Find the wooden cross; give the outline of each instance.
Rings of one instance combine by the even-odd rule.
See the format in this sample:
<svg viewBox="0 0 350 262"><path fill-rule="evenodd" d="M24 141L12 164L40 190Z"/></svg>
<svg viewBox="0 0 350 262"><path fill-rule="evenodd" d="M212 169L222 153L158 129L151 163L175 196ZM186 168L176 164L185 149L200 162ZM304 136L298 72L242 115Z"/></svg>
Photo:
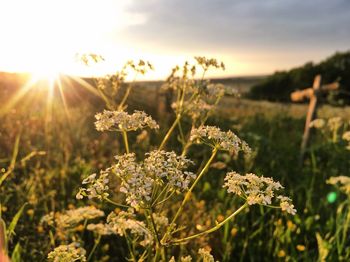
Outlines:
<svg viewBox="0 0 350 262"><path fill-rule="evenodd" d="M317 75L314 79L313 87L307 88L303 90L297 91L291 93L291 99L293 102L297 102L301 101L305 99L309 99L310 101L307 114L304 131L301 146L301 154L300 159L302 162L310 135L310 123L314 119L316 115L316 111L317 101L320 94L323 93L338 89L340 84L337 82L325 85L321 85L321 75Z"/></svg>

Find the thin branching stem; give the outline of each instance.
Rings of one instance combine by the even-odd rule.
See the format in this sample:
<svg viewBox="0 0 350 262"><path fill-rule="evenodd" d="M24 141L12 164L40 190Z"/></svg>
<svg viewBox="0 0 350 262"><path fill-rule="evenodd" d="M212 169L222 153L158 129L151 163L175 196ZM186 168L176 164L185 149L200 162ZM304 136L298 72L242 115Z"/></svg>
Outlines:
<svg viewBox="0 0 350 262"><path fill-rule="evenodd" d="M199 181L202 176L206 173L209 168L210 165L214 159L217 153L218 149L215 147L212 152L212 154L211 156L204 167L203 168L200 173L195 180L190 188L187 192L178 210L168 228L171 230L175 223L178 217L182 211L187 201L190 199L192 191ZM167 232L164 236L162 240L166 240L165 239L169 234L171 232Z"/></svg>
<svg viewBox="0 0 350 262"><path fill-rule="evenodd" d="M159 150L163 150L164 147L169 139L171 135L181 118L181 114L178 114L175 120L165 136L160 146L159 145Z"/></svg>
<svg viewBox="0 0 350 262"><path fill-rule="evenodd" d="M122 131L123 138L125 146L126 153L129 154L130 150L129 152L129 146L128 142L127 131Z"/></svg>
<svg viewBox="0 0 350 262"><path fill-rule="evenodd" d="M90 261L96 249L99 244L101 239L101 236L100 233L95 241L94 245L87 259L87 261Z"/></svg>
<svg viewBox="0 0 350 262"><path fill-rule="evenodd" d="M246 203L243 205L233 213L224 220L216 225L216 226L211 228L207 230L191 236L185 238L173 240L171 243L174 244L179 244L183 242L186 242L190 240L213 232L217 230L227 223L227 222L233 218L243 210L247 207L248 207L248 203Z"/></svg>
<svg viewBox="0 0 350 262"><path fill-rule="evenodd" d="M129 206L117 203L112 200L108 198L105 198L103 199L110 203L118 207L127 208L131 208Z"/></svg>

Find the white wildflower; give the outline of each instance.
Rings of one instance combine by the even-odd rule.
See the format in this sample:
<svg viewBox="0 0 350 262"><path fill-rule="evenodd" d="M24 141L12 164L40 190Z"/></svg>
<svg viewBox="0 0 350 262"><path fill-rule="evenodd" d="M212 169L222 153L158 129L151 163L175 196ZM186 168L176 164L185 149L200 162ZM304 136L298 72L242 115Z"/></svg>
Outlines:
<svg viewBox="0 0 350 262"><path fill-rule="evenodd" d="M155 150L145 155L149 156L144 160L144 168L147 173L151 174L157 178L157 182L165 183L173 189L182 191L187 190L190 182L192 180L197 176L191 172L183 171L185 169L191 164L193 164L192 161L183 156L177 156L175 152L168 152Z"/></svg>
<svg viewBox="0 0 350 262"><path fill-rule="evenodd" d="M142 167L142 164L136 163L136 158L134 152L129 154L125 154L121 156L117 156L116 158L118 162L113 168L113 172L119 177L121 178L121 186L119 190L126 195L126 202L130 204L133 207L137 208L147 203L151 200L151 196L154 180L153 178L147 175Z"/></svg>
<svg viewBox="0 0 350 262"><path fill-rule="evenodd" d="M250 154L251 150L247 144L247 143L243 141L231 131L223 132L218 127L212 126L201 126L201 127L193 129L192 128L190 140L195 141L201 142L217 148L221 150L225 150L231 152L237 153L242 150L244 152Z"/></svg>
<svg viewBox="0 0 350 262"><path fill-rule="evenodd" d="M333 117L329 119L328 120L327 124L330 130L334 132L335 132L342 126L343 122L341 117Z"/></svg>
<svg viewBox="0 0 350 262"><path fill-rule="evenodd" d="M108 215L107 220L107 225L113 230L116 235L124 236L127 231L134 235L143 238L139 243L143 246L147 246L153 244L153 239L151 231L147 228L144 222L136 220L135 215L129 212L122 211L117 214L113 212Z"/></svg>
<svg viewBox="0 0 350 262"><path fill-rule="evenodd" d="M204 248L200 248L198 251L198 253L201 258L203 262L213 262L215 261L213 256L210 253L210 251Z"/></svg>
<svg viewBox="0 0 350 262"><path fill-rule="evenodd" d="M81 199L85 196L86 196L90 199L97 198L102 200L103 199L109 196L108 192L109 188L108 184L109 182L108 176L109 176L110 169L106 169L108 170L101 170L98 178L96 178L96 173L93 174L89 176L85 179L83 180L82 184L86 185L86 188L80 188L79 191L76 196L77 199Z"/></svg>
<svg viewBox="0 0 350 262"><path fill-rule="evenodd" d="M54 226L60 229L70 228L74 227L83 221L88 220L94 219L105 215L103 211L97 209L93 206L86 206L88 207L83 207L71 210L69 210L61 212L55 212L57 213L51 212L50 214L46 215L41 219L41 223L45 223L51 226Z"/></svg>
<svg viewBox="0 0 350 262"><path fill-rule="evenodd" d="M166 184L171 189L183 191L187 189L191 180L195 178L195 174L183 170L189 166L192 162L184 157L178 156L173 152L160 151L156 150L146 154L147 158L142 162L136 162L136 158L134 153L126 154L116 157L118 163L112 168L114 173L121 178L121 183L120 192L126 194L126 201L133 207L137 208L145 205L149 203L151 199L151 195L155 184L162 185Z"/></svg>
<svg viewBox="0 0 350 262"><path fill-rule="evenodd" d="M183 102L181 105L183 108L183 113L189 115L192 119L194 121L200 118L205 116L209 111L213 109L213 105L208 104L207 102L200 98L197 99ZM176 111L180 106L179 103L175 102L172 104L172 108Z"/></svg>
<svg viewBox="0 0 350 262"><path fill-rule="evenodd" d="M87 230L89 230L95 232L100 235L110 235L115 233L115 232L109 225L100 223L98 224L90 224L87 226Z"/></svg>
<svg viewBox="0 0 350 262"><path fill-rule="evenodd" d="M67 262L78 261L85 262L86 260L86 256L85 258L86 253L85 249L81 248L79 243L74 242L68 245L61 245L57 247L52 251L48 254L48 260L52 262Z"/></svg>
<svg viewBox="0 0 350 262"><path fill-rule="evenodd" d="M343 133L342 138L344 140L348 142L350 142L350 131L347 131Z"/></svg>
<svg viewBox="0 0 350 262"><path fill-rule="evenodd" d="M222 97L225 93L225 86L221 84L210 84L208 85L207 86L207 91L209 96L214 97Z"/></svg>
<svg viewBox="0 0 350 262"><path fill-rule="evenodd" d="M271 204L271 201L274 196L274 191L278 190L283 188L279 182L274 182L271 178L263 177L259 177L251 173L243 176L235 172L228 172L225 178L225 182L224 187L227 187L229 193L233 193L246 198L248 205L259 204L267 205Z"/></svg>
<svg viewBox="0 0 350 262"><path fill-rule="evenodd" d="M272 201L275 196L275 192L283 188L279 182L275 182L272 178L264 177L263 176L259 177L254 174L250 173L243 176L235 172L228 172L225 178L225 183L223 187L227 187L227 191L230 193L233 193L245 199L249 205L257 204L266 205L271 205ZM293 204L291 203L291 199L283 196L276 196L280 201L280 206L282 210L294 215L296 211Z"/></svg>
<svg viewBox="0 0 350 262"><path fill-rule="evenodd" d="M320 129L324 127L326 123L324 119L316 119L312 121L311 121L309 125L310 128L313 128Z"/></svg>
<svg viewBox="0 0 350 262"><path fill-rule="evenodd" d="M289 197L283 196L279 196L277 197L280 201L280 206L282 210L290 214L295 215L296 213L296 208L295 210L293 203L292 205L292 201Z"/></svg>
<svg viewBox="0 0 350 262"><path fill-rule="evenodd" d="M167 217L163 215L155 213L153 213L153 219L158 229L167 227L169 225L169 221Z"/></svg>
<svg viewBox="0 0 350 262"><path fill-rule="evenodd" d="M338 188L341 190L345 193L350 195L350 177L346 176L336 176L338 177L333 177L329 178L326 182L328 184L335 185L339 184L342 185Z"/></svg>
<svg viewBox="0 0 350 262"><path fill-rule="evenodd" d="M95 124L97 131L134 131L148 127L152 129L158 129L159 127L157 123L149 116L145 112L141 111L135 111L131 115L124 111L112 111L104 110L103 113L99 113L95 115L96 120Z"/></svg>

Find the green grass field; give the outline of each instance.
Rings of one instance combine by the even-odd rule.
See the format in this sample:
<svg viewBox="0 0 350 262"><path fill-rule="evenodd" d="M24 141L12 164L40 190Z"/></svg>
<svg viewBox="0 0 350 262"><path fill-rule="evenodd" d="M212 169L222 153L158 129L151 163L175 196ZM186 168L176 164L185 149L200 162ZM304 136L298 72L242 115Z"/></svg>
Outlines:
<svg viewBox="0 0 350 262"><path fill-rule="evenodd" d="M212 234L202 236L188 243L169 248L166 259L189 254L195 258L199 248L209 248L216 259L222 261L347 261L350 257L350 240L348 232L350 223L349 184L340 189L325 182L331 177L349 175L350 153L340 135L348 129L350 117L349 107L336 108L325 105L319 107L318 116L326 119L337 116L342 118L342 125L334 132L314 130L304 161L300 165L299 152L307 104L284 104L242 99L226 95L217 107L217 111L209 116L207 124L219 126L223 131L231 130L250 145L253 154L248 158L223 152L218 153L215 160L198 184L178 220L179 225L186 225L185 231L178 233L183 237L204 231L221 222L242 201L223 189L224 173L234 171L244 174L252 172L259 176L272 177L285 187L284 191L292 198L298 213L294 216L263 206L251 206ZM124 154L123 138L112 132L96 132L94 125L94 115L105 108L101 99L78 91L68 99L66 112L63 101L56 95L49 110L46 102L47 90L32 90L1 116L0 137L0 204L0 216L6 225L8 253L13 261L45 261L48 253L61 244L65 244L72 240L82 245L92 261L123 261L129 256L127 243L123 237L110 235L100 237L86 228L86 221L67 230L42 223L42 217L55 211L57 217L66 211L93 205L108 214L116 208L112 204L93 199L79 200L75 197L83 179L93 173L106 168L115 162L113 156ZM140 109L152 115L161 127L159 131L146 133L144 139L132 132L129 136L130 150L141 156L151 148L157 148L175 116L167 112L161 104L165 101L164 95L155 88L135 85L127 101L127 110ZM191 171L196 172L202 168L211 153L209 149L196 145L189 148L187 155L196 162ZM181 130L176 128L173 135L166 145L166 149L181 152ZM168 214L172 216L179 206L180 195L175 202L169 203ZM189 117L182 120L183 133L187 133L192 125ZM2 95L5 104L14 95L9 92ZM103 222L105 218L96 218L94 222ZM121 200L119 195L113 201ZM149 256L146 261L153 260Z"/></svg>

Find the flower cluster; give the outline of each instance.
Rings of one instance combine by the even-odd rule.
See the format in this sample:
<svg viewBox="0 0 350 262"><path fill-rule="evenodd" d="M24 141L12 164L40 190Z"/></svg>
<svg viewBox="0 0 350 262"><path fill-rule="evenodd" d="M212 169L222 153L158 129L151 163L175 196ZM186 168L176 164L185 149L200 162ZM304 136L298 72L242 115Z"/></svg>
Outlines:
<svg viewBox="0 0 350 262"><path fill-rule="evenodd" d="M185 114L190 116L194 121L201 117L210 111L213 107L225 93L225 87L220 84L210 84L210 80L204 80L204 73L211 67L224 69L224 65L219 63L216 59L207 59L204 57L195 57L196 61L203 69L202 80L196 80L193 78L196 73L196 66L189 67L188 61L184 64L181 77L175 74L181 69L178 67L174 68L165 85L163 85L163 89L171 90L176 92L177 100L171 105L177 114ZM192 78L188 77L191 71Z"/></svg>
<svg viewBox="0 0 350 262"><path fill-rule="evenodd" d="M171 188L175 190L183 191L187 189L191 180L197 176L194 173L182 170L187 169L193 162L185 157L183 156L177 156L175 152L169 152L156 150L146 154L148 156L144 161L144 168L147 174L152 174L155 178L157 183L165 183Z"/></svg>
<svg viewBox="0 0 350 262"><path fill-rule="evenodd" d="M104 110L103 113L99 113L95 115L96 120L95 124L97 131L135 131L139 129L142 129L148 126L149 128L154 129L158 129L159 127L157 123L149 116L143 111L135 111L131 115L124 111L112 111Z"/></svg>
<svg viewBox="0 0 350 262"><path fill-rule="evenodd" d="M343 133L342 138L344 140L348 142L350 142L350 131L347 131Z"/></svg>
<svg viewBox="0 0 350 262"><path fill-rule="evenodd" d="M333 117L329 119L328 120L327 125L330 130L335 132L343 125L343 121L341 117Z"/></svg>
<svg viewBox="0 0 350 262"><path fill-rule="evenodd" d="M228 172L225 178L225 182L224 187L227 187L227 191L230 193L233 193L245 199L249 205L257 204L266 205L271 205L272 200L275 196L275 192L283 188L279 182L275 182L272 178L264 177L259 177L254 174L250 173L243 176L235 172ZM280 202L280 206L282 210L294 215L296 212L290 198L281 195L276 197Z"/></svg>
<svg viewBox="0 0 350 262"><path fill-rule="evenodd" d="M311 122L309 125L310 128L313 128L320 129L324 127L326 123L324 119L316 119L312 121Z"/></svg>
<svg viewBox="0 0 350 262"><path fill-rule="evenodd" d="M190 140L193 141L201 142L215 148L222 150L228 151L232 153L237 153L240 151L250 154L251 150L247 143L243 141L236 135L231 131L223 132L218 127L212 126L202 126L192 130Z"/></svg>
<svg viewBox="0 0 350 262"><path fill-rule="evenodd" d="M210 251L204 248L200 248L198 251L199 256L202 258L203 262L214 262L214 258L210 253Z"/></svg>
<svg viewBox="0 0 350 262"><path fill-rule="evenodd" d="M41 223L45 223L51 226L55 226L59 229L63 229L75 227L77 225L81 222L87 220L89 220L104 216L104 212L98 209L97 209L93 206L86 206L88 207L83 207L75 209L62 212L55 212L57 213L51 212L50 214L46 215L41 219Z"/></svg>
<svg viewBox="0 0 350 262"><path fill-rule="evenodd" d="M330 178L326 181L328 185L329 184L334 185L340 184L342 185L338 188L341 190L345 193L349 195L350 195L350 177L346 176L340 176L336 177L332 177Z"/></svg>
<svg viewBox="0 0 350 262"><path fill-rule="evenodd" d="M74 242L68 245L61 245L57 247L52 251L48 254L48 260L52 262L65 262L78 261L85 262L86 260L86 256L85 258L86 253L85 249L84 249L77 243Z"/></svg>
<svg viewBox="0 0 350 262"><path fill-rule="evenodd" d="M147 246L153 244L153 237L151 232L146 226L144 222L136 220L135 215L129 212L122 211L117 214L113 212L107 216L107 224L108 228L118 235L123 236L128 232L137 237L141 237L143 239L139 243L143 246Z"/></svg>
<svg viewBox="0 0 350 262"><path fill-rule="evenodd" d="M142 162L138 163L134 153L121 155L116 157L118 163L112 167L113 172L119 177L121 178L121 183L120 192L126 194L126 202L129 203L132 207L137 208L148 203L151 199L153 188L156 184L158 185L167 184L171 189L183 191L187 189L191 179L195 178L195 176L192 172L183 171L183 169L187 168L191 161L182 156L178 156L173 152L160 151L156 150L146 154L147 158Z"/></svg>
<svg viewBox="0 0 350 262"><path fill-rule="evenodd" d="M169 219L165 216L161 214L153 213L153 219L155 224L157 228L157 230L161 229L162 228L166 228L169 224Z"/></svg>
<svg viewBox="0 0 350 262"><path fill-rule="evenodd" d="M347 144L346 149L350 150L350 131L347 131L343 133L342 138L344 140L348 143L348 146Z"/></svg>
<svg viewBox="0 0 350 262"><path fill-rule="evenodd" d="M93 174L84 179L82 183L83 184L87 186L87 188L80 188L78 194L77 192L76 197L77 199L81 199L85 196L86 196L90 199L95 198L97 198L101 200L104 199L110 195L107 192L109 188L108 185L109 180L108 177L110 170L111 169L106 169L108 170L101 170L98 179L96 173Z"/></svg>
<svg viewBox="0 0 350 262"><path fill-rule="evenodd" d="M134 153L126 154L120 156L116 156L118 163L113 167L113 171L121 180L120 192L126 194L126 202L133 207L137 208L141 205L146 203L151 200L151 196L153 185L153 179L147 176L144 171L141 165L136 162L136 157Z"/></svg>
<svg viewBox="0 0 350 262"><path fill-rule="evenodd" d="M225 66L223 62L218 62L217 59L213 58L207 59L209 58L197 56L195 59L196 60L198 64L202 66L204 70L206 70L211 67L217 68L221 68L221 69L225 70Z"/></svg>
<svg viewBox="0 0 350 262"><path fill-rule="evenodd" d="M309 126L313 128L320 129L324 134L328 134L330 137L333 143L338 142L340 137L349 144L346 147L346 149L350 150L350 131L346 131L347 128L349 123L347 123L340 117L332 117L327 120L323 119L316 119L311 122Z"/></svg>
<svg viewBox="0 0 350 262"><path fill-rule="evenodd" d="M210 97L215 97L215 98L224 96L225 92L226 92L225 87L224 85L220 84L208 84L206 90L207 92Z"/></svg>
<svg viewBox="0 0 350 262"><path fill-rule="evenodd" d="M292 201L289 197L283 196L281 196L281 195L276 198L280 200L280 206L282 210L283 211L293 215L297 214L296 213L296 208L295 210L293 203L292 205Z"/></svg>
<svg viewBox="0 0 350 262"><path fill-rule="evenodd" d="M100 224L91 224L87 225L87 230L92 231L98 234L99 235L108 235L115 234L115 232L111 227L106 224L98 223Z"/></svg>

